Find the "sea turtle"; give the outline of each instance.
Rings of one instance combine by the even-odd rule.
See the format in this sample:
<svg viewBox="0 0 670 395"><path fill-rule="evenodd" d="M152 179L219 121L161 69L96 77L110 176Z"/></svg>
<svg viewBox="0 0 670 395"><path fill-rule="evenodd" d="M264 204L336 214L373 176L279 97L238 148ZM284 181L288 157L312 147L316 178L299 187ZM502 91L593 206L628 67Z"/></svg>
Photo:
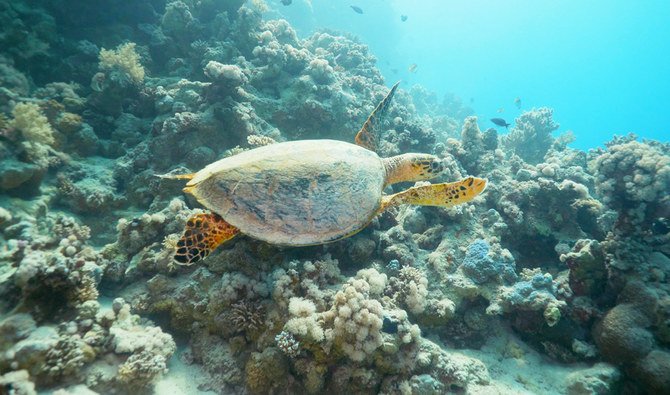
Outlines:
<svg viewBox="0 0 670 395"><path fill-rule="evenodd" d="M406 204L449 207L470 201L486 188L487 179L469 177L456 182L418 186L390 195L384 195L383 190L388 185L404 181L427 180L440 174L444 169L444 162L434 155L415 153L405 154L381 159L376 152L381 120L397 88L397 82L368 118L354 139L356 144L332 140L305 140L277 143L253 149L219 160L192 174L168 175L162 177L189 180L183 191L192 195L211 212L195 214L188 219L183 234L177 243L174 258L180 264L190 265L205 258L219 245L240 233L274 244L289 246L304 246L328 243L348 237L363 229L374 217L389 207Z"/></svg>

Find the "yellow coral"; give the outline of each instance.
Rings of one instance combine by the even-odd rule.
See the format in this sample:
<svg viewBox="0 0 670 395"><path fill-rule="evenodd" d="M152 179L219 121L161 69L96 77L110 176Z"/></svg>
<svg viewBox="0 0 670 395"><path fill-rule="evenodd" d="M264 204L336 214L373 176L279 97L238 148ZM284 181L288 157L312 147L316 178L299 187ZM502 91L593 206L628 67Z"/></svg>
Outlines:
<svg viewBox="0 0 670 395"><path fill-rule="evenodd" d="M139 60L139 56L135 49L136 44L132 42L120 45L114 50L101 49L99 56L99 68L104 71L109 71L116 70L122 72L133 82L140 85L144 79L145 73L144 69Z"/></svg>
<svg viewBox="0 0 670 395"><path fill-rule="evenodd" d="M55 142L53 131L46 116L42 113L37 105L32 103L19 103L14 108L12 112L13 117L12 126L20 130L24 139L29 142L34 143L39 143L52 146Z"/></svg>

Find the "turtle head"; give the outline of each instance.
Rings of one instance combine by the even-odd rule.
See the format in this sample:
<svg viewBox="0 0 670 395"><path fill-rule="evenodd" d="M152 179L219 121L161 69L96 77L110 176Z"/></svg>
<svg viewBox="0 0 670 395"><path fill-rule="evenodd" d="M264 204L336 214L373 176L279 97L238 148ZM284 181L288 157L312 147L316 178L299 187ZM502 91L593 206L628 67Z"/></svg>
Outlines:
<svg viewBox="0 0 670 395"><path fill-rule="evenodd" d="M446 167L446 165L445 160L435 156L431 155L430 164L430 173L433 174L433 177L437 176L441 174L445 171Z"/></svg>
<svg viewBox="0 0 670 395"><path fill-rule="evenodd" d="M446 164L444 160L434 155L415 153L408 153L384 159L384 163L386 171L386 183L391 184L399 182L427 180L439 176L446 168Z"/></svg>

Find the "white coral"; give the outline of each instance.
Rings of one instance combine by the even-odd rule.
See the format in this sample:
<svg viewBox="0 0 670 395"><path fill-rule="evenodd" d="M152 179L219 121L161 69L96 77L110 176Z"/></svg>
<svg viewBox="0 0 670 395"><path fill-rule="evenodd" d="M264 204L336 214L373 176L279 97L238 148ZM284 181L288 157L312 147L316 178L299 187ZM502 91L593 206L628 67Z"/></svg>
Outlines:
<svg viewBox="0 0 670 395"><path fill-rule="evenodd" d="M220 83L233 87L237 87L245 84L248 80L240 67L236 65L224 64L214 61L209 61L205 67L204 70L205 75L214 81Z"/></svg>
<svg viewBox="0 0 670 395"><path fill-rule="evenodd" d="M31 103L17 103L12 112L13 118L12 126L16 128L21 132L24 139L29 142L47 145L53 145L55 142L53 131L46 117L41 111L38 105Z"/></svg>
<svg viewBox="0 0 670 395"><path fill-rule="evenodd" d="M325 315L327 319L332 319L333 329L328 334L332 341L353 361L361 361L374 352L382 343L381 329L383 324L383 310L381 304L376 300L370 299L370 285L363 279L352 279L335 295L333 308Z"/></svg>
<svg viewBox="0 0 670 395"><path fill-rule="evenodd" d="M386 286L387 280L387 275L379 272L373 268L367 269L362 269L357 272L356 277L357 278L365 280L370 286L370 295L375 295L373 296L381 295L384 290Z"/></svg>
<svg viewBox="0 0 670 395"><path fill-rule="evenodd" d="M309 73L309 75L313 78L315 82L326 84L333 80L334 70L326 59L321 59L317 58L312 60L309 64L307 69Z"/></svg>
<svg viewBox="0 0 670 395"><path fill-rule="evenodd" d="M316 308L315 304L311 301L307 299L296 297L292 297L289 303L289 313L291 317L284 327L285 330L301 338L307 338L318 343L324 339L324 331L317 321Z"/></svg>

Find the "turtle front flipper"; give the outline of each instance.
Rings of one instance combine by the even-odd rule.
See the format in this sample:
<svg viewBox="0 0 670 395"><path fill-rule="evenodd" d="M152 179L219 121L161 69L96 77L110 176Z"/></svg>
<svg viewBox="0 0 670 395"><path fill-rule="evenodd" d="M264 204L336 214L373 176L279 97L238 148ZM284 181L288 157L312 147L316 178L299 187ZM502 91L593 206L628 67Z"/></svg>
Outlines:
<svg viewBox="0 0 670 395"><path fill-rule="evenodd" d="M239 229L229 224L220 216L214 213L199 213L191 216L187 221L184 232L177 243L174 260L180 264L185 265L191 265L205 258L215 249L224 242L231 239L239 233Z"/></svg>
<svg viewBox="0 0 670 395"><path fill-rule="evenodd" d="M395 194L383 197L380 212L390 207L402 204L408 204L430 206L451 207L471 201L485 190L488 180L474 177L469 177L456 182L435 184L413 187Z"/></svg>
<svg viewBox="0 0 670 395"><path fill-rule="evenodd" d="M365 122L360 130L355 137L356 144L372 151L377 152L378 146L378 142L381 132L381 123L385 115L394 94L400 82L397 82L391 89L384 99L380 102L372 113Z"/></svg>

